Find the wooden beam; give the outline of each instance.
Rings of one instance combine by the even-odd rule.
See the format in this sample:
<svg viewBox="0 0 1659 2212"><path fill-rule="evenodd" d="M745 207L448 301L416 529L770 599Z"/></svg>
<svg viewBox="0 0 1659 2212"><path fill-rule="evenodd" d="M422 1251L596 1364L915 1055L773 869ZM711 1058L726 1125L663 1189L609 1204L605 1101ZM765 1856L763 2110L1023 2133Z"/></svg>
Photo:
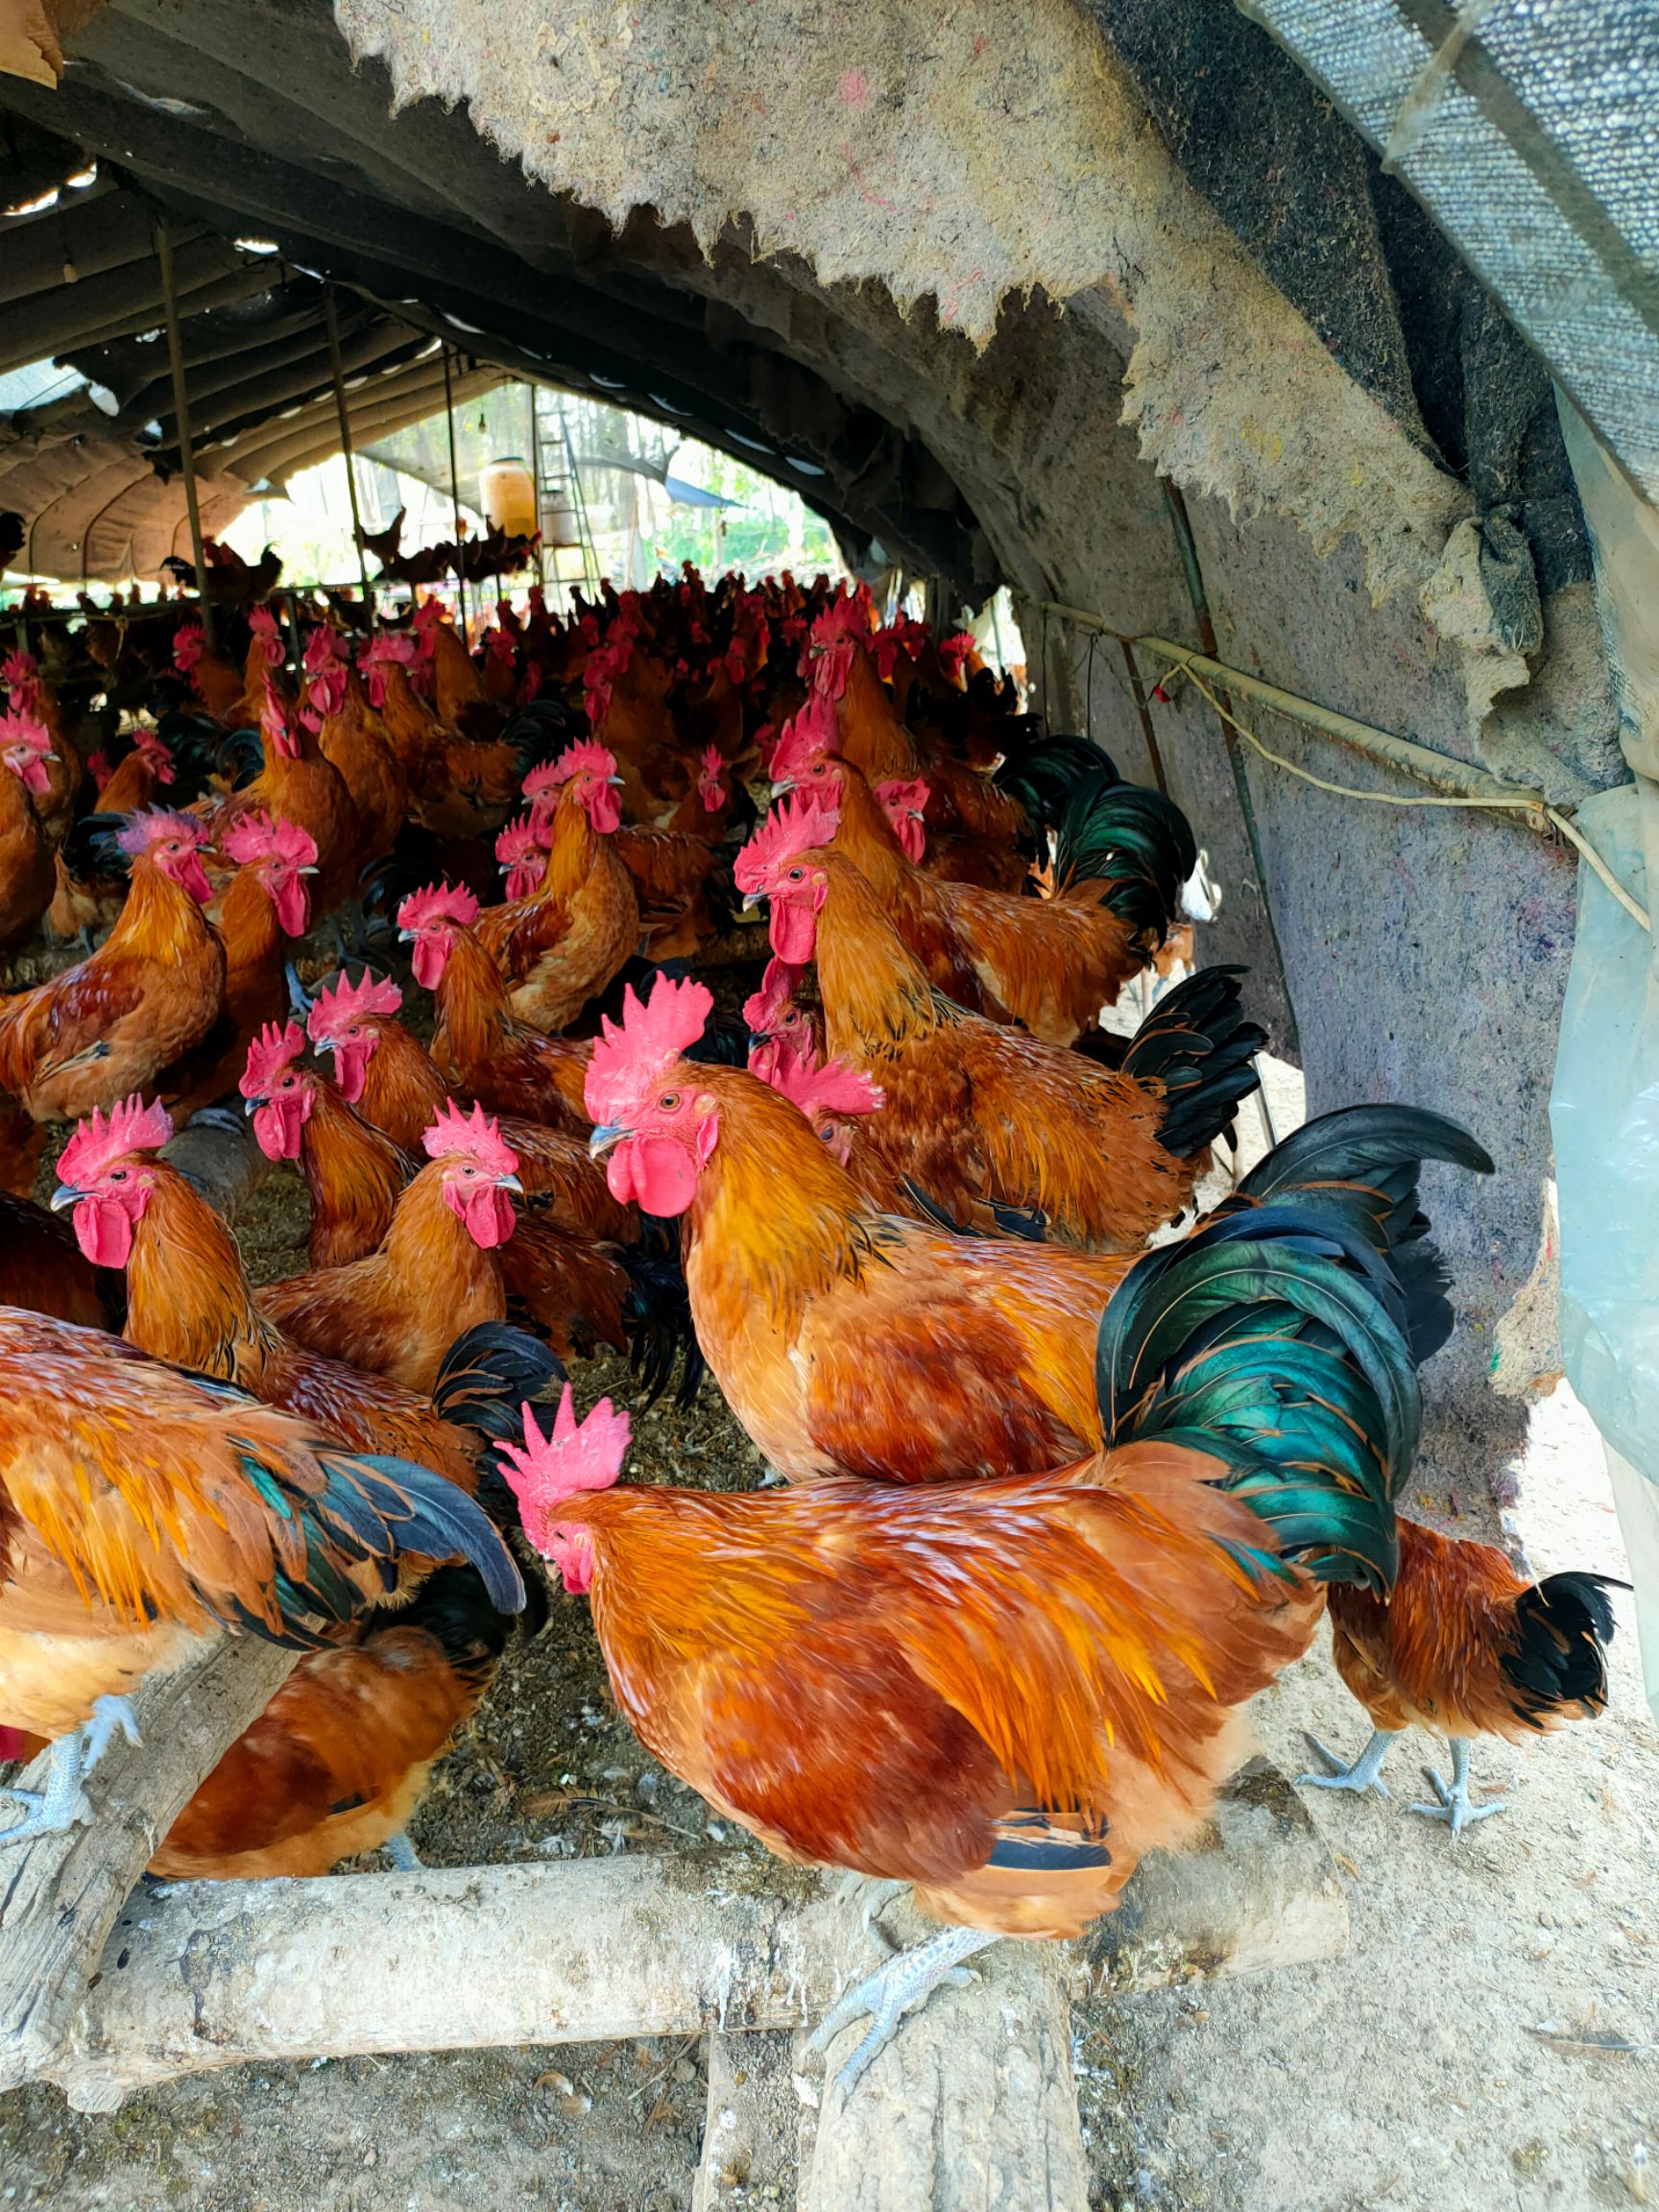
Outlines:
<svg viewBox="0 0 1659 2212"><path fill-rule="evenodd" d="M880 1954L854 1912L825 1895L817 1876L742 1852L677 1859L631 1858L271 1882L180 1885L135 1899L109 1935L102 1969L65 2048L35 2060L82 2109L113 2109L131 2090L182 2074L251 2061L796 2027L815 2021L851 1979L869 1972ZM1269 1768L1241 1776L1196 1851L1146 1862L1118 1911L1061 1960L1075 1994L1330 1958L1346 1942L1346 1905L1328 1855L1289 1785ZM1000 1967L994 1986L1017 1991L1040 2020L1049 1967Z"/></svg>

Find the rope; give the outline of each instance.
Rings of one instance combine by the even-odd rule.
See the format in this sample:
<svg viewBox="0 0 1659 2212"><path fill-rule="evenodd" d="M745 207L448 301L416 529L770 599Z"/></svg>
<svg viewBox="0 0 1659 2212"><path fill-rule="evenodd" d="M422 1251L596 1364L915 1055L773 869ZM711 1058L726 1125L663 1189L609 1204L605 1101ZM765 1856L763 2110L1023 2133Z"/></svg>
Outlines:
<svg viewBox="0 0 1659 2212"><path fill-rule="evenodd" d="M1599 853L1567 816L1537 792L1498 790L1415 797L1359 789L1334 782L1273 752L1228 709L1199 677L1191 661L1212 657L1194 650L1187 655L1160 640L1125 634L1091 612L1060 603L1037 602L1046 623L1049 613L1117 639L1127 648L1141 647L1162 653L1172 664L1160 688L1185 676L1233 730L1273 765L1333 795L1365 803L1407 807L1479 807L1520 814L1535 827L1549 827L1573 846L1622 907L1649 936L1652 932L1651 917L1622 884ZM1414 745L1410 749L1423 767L1385 749L1406 744L1294 694L1284 692L1239 671L1229 670L1230 680L1245 690L1275 692L1283 707L1269 697L1267 706L1386 764L1402 775L1419 774L1424 781L1448 781L1455 775L1479 773L1488 784L1498 781L1452 758Z"/></svg>
<svg viewBox="0 0 1659 2212"><path fill-rule="evenodd" d="M1567 817L1535 794L1518 793L1512 796L1414 796L1364 790L1334 782L1273 752L1220 701L1187 661L1171 671L1175 679L1185 676L1227 723L1265 760L1321 790L1347 799L1406 808L1439 807L1479 807L1540 814L1577 850L1609 892L1647 933L1651 934L1650 916L1622 885L1598 852Z"/></svg>

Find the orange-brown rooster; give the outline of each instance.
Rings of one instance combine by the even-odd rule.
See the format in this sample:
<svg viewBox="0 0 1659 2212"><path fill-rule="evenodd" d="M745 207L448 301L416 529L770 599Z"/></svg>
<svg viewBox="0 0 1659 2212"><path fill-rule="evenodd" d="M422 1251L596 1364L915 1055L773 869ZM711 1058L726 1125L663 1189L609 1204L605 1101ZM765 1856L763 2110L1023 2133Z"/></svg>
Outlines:
<svg viewBox="0 0 1659 2212"><path fill-rule="evenodd" d="M111 934L86 961L0 1005L0 1087L13 1093L36 1119L74 1119L143 1087L207 1034L222 1010L226 974L225 947L202 911L213 894L201 858L209 832L194 816L154 810L132 817L116 841L132 869L129 894Z"/></svg>
<svg viewBox="0 0 1659 2212"><path fill-rule="evenodd" d="M286 1279L256 1293L259 1310L297 1343L324 1357L388 1378L421 1395L433 1392L446 1348L468 1329L505 1318L506 1300L497 1250L515 1231L514 1195L523 1195L515 1157L478 1107L469 1118L451 1107L441 1114L421 1139L428 1163L406 1189L380 1250L353 1263Z"/></svg>
<svg viewBox="0 0 1659 2212"><path fill-rule="evenodd" d="M1093 1358L1099 1315L1130 1271L1131 1259L1020 1240L951 1235L931 1221L902 1218L825 1144L805 1151L799 1109L748 1072L685 1060L712 1003L704 986L660 978L647 1005L626 994L623 1018L595 1043L589 1085L595 1148L608 1153L613 1190L654 1214L684 1217L685 1269L698 1340L732 1409L773 1468L795 1480L830 1474L912 1482L1040 1472L1100 1446ZM1387 1261L1408 1292L1406 1317L1414 1356L1425 1359L1446 1339L1453 1319L1417 1202L1417 1173L1423 1159L1443 1159L1487 1172L1492 1163L1465 1132L1439 1117L1402 1107L1361 1107L1323 1118L1289 1136L1241 1185L1223 1211L1280 1201L1331 1216ZM869 1129L882 1110L847 1084L834 1094L842 1118L852 1105Z"/></svg>
<svg viewBox="0 0 1659 2212"><path fill-rule="evenodd" d="M582 1133L588 1126L583 1098L589 1046L544 1033L515 1015L501 973L472 929L479 913L476 898L466 889L443 883L410 895L398 907L399 937L411 944L414 978L436 997L438 1019L432 1041L432 1058L461 1091L490 1108Z"/></svg>
<svg viewBox="0 0 1659 2212"><path fill-rule="evenodd" d="M1308 1739L1329 1770L1298 1778L1310 1787L1387 1796L1379 1773L1395 1735L1411 1724L1448 1737L1451 1779L1425 1768L1435 1797L1409 1809L1447 1822L1455 1839L1466 1826L1506 1809L1504 1800L1474 1803L1467 1792L1471 1741L1484 1734L1523 1743L1567 1720L1599 1716L1607 1700L1604 1648L1616 1626L1606 1590L1629 1586L1596 1574L1568 1572L1530 1582L1493 1546L1444 1535L1401 1517L1399 1575L1386 1595L1341 1589L1330 1593L1334 1656L1342 1680L1372 1719L1374 1735L1359 1755L1347 1765L1316 1739Z"/></svg>
<svg viewBox="0 0 1659 2212"><path fill-rule="evenodd" d="M10 951L30 939L52 902L56 878L53 848L36 804L50 791L47 764L52 756L52 740L43 723L12 711L0 717L0 952Z"/></svg>
<svg viewBox="0 0 1659 2212"><path fill-rule="evenodd" d="M0 1843L59 1832L93 1816L82 1782L118 1730L137 1739L128 1695L146 1677L173 1672L218 1633L246 1631L301 1646L315 1644L383 1596L399 1553L469 1559L501 1610L517 1610L523 1589L509 1554L482 1511L451 1483L414 1462L341 1451L312 1424L155 1361L118 1338L29 1313L0 1308L0 1494L9 1555L0 1596L0 1723L52 1741L51 1777L37 1797L10 1789L30 1810Z"/></svg>
<svg viewBox="0 0 1659 2212"><path fill-rule="evenodd" d="M1104 1453L1048 1475L915 1489L830 1484L738 1495L614 1486L628 1430L605 1402L579 1426L566 1394L550 1436L527 1419L524 1445L502 1455L530 1539L573 1590L589 1592L616 1700L654 1757L782 1856L914 1884L922 1909L956 1925L843 1998L815 2040L865 2012L875 2023L841 2077L850 2087L909 2010L964 1958L1000 1935L1071 1936L1114 1903L1142 1852L1190 1834L1242 1750L1239 1709L1310 1642L1324 1581L1386 1587L1393 1569L1392 1503L1414 1452L1421 1406L1391 1287L1342 1235L1268 1207L1141 1262L1107 1313L1098 1351Z"/></svg>
<svg viewBox="0 0 1659 2212"><path fill-rule="evenodd" d="M1185 1208L1214 1139L1231 1126L1238 1102L1259 1087L1254 1059L1265 1039L1239 1012L1234 970L1206 970L1171 991L1131 1042L1120 1069L1113 1070L960 1008L932 986L861 872L829 847L838 817L798 798L771 814L738 857L735 879L749 901L770 899L772 950L796 966L816 957L830 1055L869 1073L887 1101L870 1133L894 1167L958 1221L982 1200L1043 1214L1065 1239L1101 1249L1133 1249Z"/></svg>
<svg viewBox="0 0 1659 2212"><path fill-rule="evenodd" d="M546 822L549 848L540 883L528 896L479 915L474 932L506 982L513 1014L532 1026L551 1033L564 1029L612 980L637 950L640 934L639 910L632 878L613 845L621 818L614 757L602 747L586 741L565 749L535 788L555 795Z"/></svg>

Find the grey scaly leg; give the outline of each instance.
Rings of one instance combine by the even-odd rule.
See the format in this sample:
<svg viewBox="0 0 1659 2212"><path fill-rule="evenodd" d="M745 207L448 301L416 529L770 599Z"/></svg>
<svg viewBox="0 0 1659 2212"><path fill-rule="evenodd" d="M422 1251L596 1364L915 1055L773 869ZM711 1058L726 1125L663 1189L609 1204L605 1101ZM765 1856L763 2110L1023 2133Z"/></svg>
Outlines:
<svg viewBox="0 0 1659 2212"><path fill-rule="evenodd" d="M44 1792L9 1787L0 1793L32 1809L20 1823L0 1831L0 1846L28 1841L39 1837L62 1833L81 1823L89 1824L93 1817L91 1806L81 1785L83 1767L82 1730L74 1730L53 1742L49 1749L50 1772Z"/></svg>
<svg viewBox="0 0 1659 2212"><path fill-rule="evenodd" d="M1328 1790L1346 1791L1361 1796L1371 1790L1385 1801L1390 1793L1379 1777L1382 1762L1398 1731L1375 1729L1365 1748L1350 1766L1316 1738L1305 1732L1305 1739L1316 1755L1327 1764L1327 1773L1305 1772L1296 1777L1298 1784Z"/></svg>
<svg viewBox="0 0 1659 2212"><path fill-rule="evenodd" d="M407 1835L401 1832L387 1839L382 1846L396 1869L406 1873L421 1869L423 1863Z"/></svg>
<svg viewBox="0 0 1659 2212"><path fill-rule="evenodd" d="M807 2052L823 2053L842 2027L865 2012L872 2016L872 2027L839 2072L838 2084L846 2097L897 2032L902 2017L921 2008L938 1986L968 1986L977 1976L958 1963L999 1939L993 1933L956 1926L895 1958L874 1975L845 1992L809 2039Z"/></svg>
<svg viewBox="0 0 1659 2212"><path fill-rule="evenodd" d="M1412 1803L1407 1809L1426 1816L1447 1821L1455 1839L1466 1826L1506 1810L1507 1800L1495 1800L1476 1806L1468 1797L1469 1740L1450 1736L1448 1743L1451 1755L1452 1776L1450 1787L1434 1769L1426 1767L1422 1770L1436 1794L1434 1803Z"/></svg>

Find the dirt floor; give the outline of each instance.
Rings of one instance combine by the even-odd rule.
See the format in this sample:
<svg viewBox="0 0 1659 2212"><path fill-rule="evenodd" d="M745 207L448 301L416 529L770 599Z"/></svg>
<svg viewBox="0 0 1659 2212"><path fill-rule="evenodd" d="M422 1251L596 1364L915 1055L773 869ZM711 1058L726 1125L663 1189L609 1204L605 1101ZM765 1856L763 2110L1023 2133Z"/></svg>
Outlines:
<svg viewBox="0 0 1659 2212"><path fill-rule="evenodd" d="M1286 2212L1538 2212L1659 2201L1659 1740L1642 1703L1632 1638L1616 1646L1614 1711L1525 1752L1482 1744L1476 1781L1512 1796L1512 1810L1452 1843L1444 1828L1404 1809L1439 1746L1412 1737L1394 1749L1389 1804L1308 1792L1349 1889L1354 1930L1348 1955L1325 1965L1094 2004L1077 2015L1079 2083L1097 2211ZM109 2118L78 2117L48 2088L0 2099L0 2203L186 2212L449 2212L460 2206L523 2203L560 2212L685 2212L704 2121L704 2058L697 2042L644 2041L239 2070L141 2095ZM754 1848L650 1763L611 1707L586 1605L556 1596L546 1631L512 1651L488 1702L440 1768L412 1832L423 1857L443 1864L620 1851L718 1854ZM1535 1411L1516 1517L1538 1572L1571 1565L1620 1572L1621 1554L1597 1437L1564 1390ZM729 1484L758 1480L758 1460L709 1384L689 1413L660 1407L637 1422L636 1479ZM1352 1752L1366 1727L1318 1650L1260 1702L1265 1748L1293 1773L1305 1766L1304 1729ZM305 1227L302 1187L286 1173L266 1183L242 1229L252 1269L263 1281L298 1264ZM578 1368L578 1397L630 1396L624 1363L611 1358ZM1299 1117L1299 1084L1284 1070L1272 1085L1280 1130ZM1246 1158L1262 1148L1254 1110L1245 1109Z"/></svg>

